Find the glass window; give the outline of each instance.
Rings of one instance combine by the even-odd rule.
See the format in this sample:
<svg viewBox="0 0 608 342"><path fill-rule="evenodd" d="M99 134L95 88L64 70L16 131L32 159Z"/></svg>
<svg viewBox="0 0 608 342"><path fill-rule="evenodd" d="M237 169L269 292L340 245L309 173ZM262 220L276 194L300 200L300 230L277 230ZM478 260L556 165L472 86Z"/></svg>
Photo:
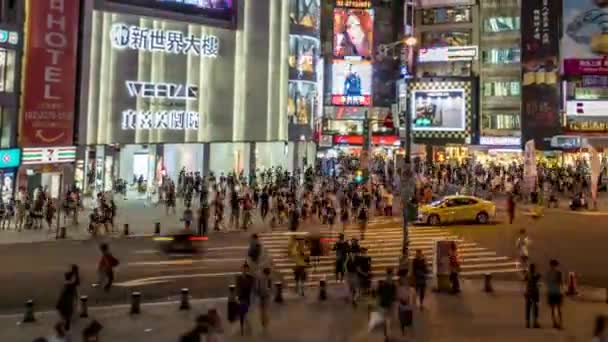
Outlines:
<svg viewBox="0 0 608 342"><path fill-rule="evenodd" d="M520 96L520 81L500 81L498 82L484 82L484 96Z"/></svg>
<svg viewBox="0 0 608 342"><path fill-rule="evenodd" d="M422 47L433 47L456 46L466 46L471 45L472 41L471 32L469 31L429 31L425 32L422 32Z"/></svg>
<svg viewBox="0 0 608 342"><path fill-rule="evenodd" d="M15 50L0 49L0 92L14 92L15 63Z"/></svg>
<svg viewBox="0 0 608 342"><path fill-rule="evenodd" d="M501 32L518 31L520 28L520 17L511 17L502 16L498 17L493 17L485 19L483 25L485 32Z"/></svg>
<svg viewBox="0 0 608 342"><path fill-rule="evenodd" d="M503 64L520 63L520 48L495 48L482 51L482 59L483 63L490 64Z"/></svg>
<svg viewBox="0 0 608 342"><path fill-rule="evenodd" d="M489 122L489 127L485 127L487 128L497 130L516 130L520 129L520 120L519 115L515 114L496 114L491 116Z"/></svg>
<svg viewBox="0 0 608 342"><path fill-rule="evenodd" d="M9 108L0 107L0 148L6 148L10 147L11 129L12 121L14 116L11 109Z"/></svg>
<svg viewBox="0 0 608 342"><path fill-rule="evenodd" d="M471 23L471 9L468 7L464 7L462 8L442 8L426 9L422 11L422 19L423 25L445 24L452 23Z"/></svg>

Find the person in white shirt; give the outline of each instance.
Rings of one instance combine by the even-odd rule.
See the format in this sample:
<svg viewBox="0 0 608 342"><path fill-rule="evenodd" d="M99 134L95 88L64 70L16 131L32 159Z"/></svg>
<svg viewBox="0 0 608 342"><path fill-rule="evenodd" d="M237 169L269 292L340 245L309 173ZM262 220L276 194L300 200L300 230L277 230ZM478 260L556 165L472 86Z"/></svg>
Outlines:
<svg viewBox="0 0 608 342"><path fill-rule="evenodd" d="M529 253L529 246L531 242L529 238L526 233L526 229L521 229L520 234L516 241L516 246L520 260L520 266L524 271L524 276L528 267Z"/></svg>

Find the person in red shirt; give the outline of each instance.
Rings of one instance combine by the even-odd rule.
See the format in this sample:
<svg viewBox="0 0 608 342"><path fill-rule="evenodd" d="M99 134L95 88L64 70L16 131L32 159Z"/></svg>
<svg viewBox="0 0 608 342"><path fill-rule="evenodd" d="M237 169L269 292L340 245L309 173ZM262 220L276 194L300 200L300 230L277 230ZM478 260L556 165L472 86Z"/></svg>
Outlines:
<svg viewBox="0 0 608 342"><path fill-rule="evenodd" d="M99 284L102 284L105 279L105 284L103 287L104 291L108 292L113 284L114 278L114 268L119 265L119 261L111 253L107 244L104 243L100 245L100 250L102 255L99 261L98 266Z"/></svg>

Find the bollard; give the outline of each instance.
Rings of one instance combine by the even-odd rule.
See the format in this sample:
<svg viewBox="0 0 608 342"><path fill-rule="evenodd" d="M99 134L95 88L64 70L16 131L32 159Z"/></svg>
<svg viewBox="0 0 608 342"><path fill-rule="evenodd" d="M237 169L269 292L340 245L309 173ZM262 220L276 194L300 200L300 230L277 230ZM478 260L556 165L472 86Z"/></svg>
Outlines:
<svg viewBox="0 0 608 342"><path fill-rule="evenodd" d="M129 234L129 224L125 223L123 227L123 234L124 236L128 236Z"/></svg>
<svg viewBox="0 0 608 342"><path fill-rule="evenodd" d="M156 235L160 235L160 222L156 222L155 224L154 233Z"/></svg>
<svg viewBox="0 0 608 342"><path fill-rule="evenodd" d="M36 320L34 314L34 304L33 300L28 300L25 305L26 306L25 315L24 313L23 323L28 323L35 322Z"/></svg>
<svg viewBox="0 0 608 342"><path fill-rule="evenodd" d="M180 310L188 310L190 309L189 296L189 289L187 288L182 288L181 291L181 303L179 309Z"/></svg>
<svg viewBox="0 0 608 342"><path fill-rule="evenodd" d="M80 304L81 302L80 309L80 317L83 318L87 318L88 316L88 297L85 295L84 295L80 297Z"/></svg>
<svg viewBox="0 0 608 342"><path fill-rule="evenodd" d="M283 286L282 282L276 282L275 285L275 290L276 290L274 299L275 303L282 303L283 301L283 293L282 295L283 290Z"/></svg>
<svg viewBox="0 0 608 342"><path fill-rule="evenodd" d="M322 301L323 301L327 300L327 296L326 281L324 280L320 280L319 296L319 300Z"/></svg>
<svg viewBox="0 0 608 342"><path fill-rule="evenodd" d="M493 293L492 280L491 274L487 273L485 274L484 275L484 291L487 293Z"/></svg>
<svg viewBox="0 0 608 342"><path fill-rule="evenodd" d="M574 296L578 294L577 289L577 287L576 276L574 272L569 272L568 277L568 286L566 294L569 296Z"/></svg>
<svg viewBox="0 0 608 342"><path fill-rule="evenodd" d="M130 314L134 315L135 314L140 314L141 310L140 311L141 297L141 293L139 292L132 292L131 299L131 307Z"/></svg>
<svg viewBox="0 0 608 342"><path fill-rule="evenodd" d="M66 239L67 234L66 233L66 227L60 227L59 238L62 239Z"/></svg>

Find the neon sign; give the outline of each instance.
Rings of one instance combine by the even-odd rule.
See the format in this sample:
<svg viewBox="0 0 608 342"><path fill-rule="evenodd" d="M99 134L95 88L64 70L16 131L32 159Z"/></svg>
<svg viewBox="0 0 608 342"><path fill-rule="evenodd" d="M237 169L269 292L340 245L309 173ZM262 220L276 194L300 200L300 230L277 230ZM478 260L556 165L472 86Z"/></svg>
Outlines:
<svg viewBox="0 0 608 342"><path fill-rule="evenodd" d="M122 112L122 122L121 126L123 130L150 129L173 130L195 130L199 128L199 113L191 111L148 111L126 110Z"/></svg>
<svg viewBox="0 0 608 342"><path fill-rule="evenodd" d="M195 100L198 96L198 87L193 85L187 85L168 83L159 83L135 81L125 81L125 85L128 91L130 97L137 97L153 99L189 100Z"/></svg>

